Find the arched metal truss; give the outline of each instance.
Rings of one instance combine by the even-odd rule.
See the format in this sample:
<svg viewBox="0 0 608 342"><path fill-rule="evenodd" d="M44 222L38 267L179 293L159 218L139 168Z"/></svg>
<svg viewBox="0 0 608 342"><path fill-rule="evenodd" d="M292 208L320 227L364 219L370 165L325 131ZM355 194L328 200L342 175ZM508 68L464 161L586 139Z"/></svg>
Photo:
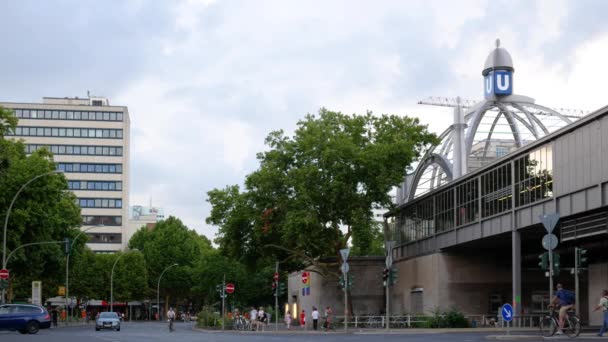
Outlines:
<svg viewBox="0 0 608 342"><path fill-rule="evenodd" d="M467 125L465 132L465 144L467 159L467 172L471 172L483 166L572 122L573 116L564 115L555 110L534 103L533 99L524 96L512 95L504 98L485 100L469 108L465 115L465 121ZM399 203L403 203L437 188L442 185L453 180L453 143L452 126L440 135L441 143L429 149L425 154L413 173L406 175L406 179L402 187L398 190L397 197Z"/></svg>

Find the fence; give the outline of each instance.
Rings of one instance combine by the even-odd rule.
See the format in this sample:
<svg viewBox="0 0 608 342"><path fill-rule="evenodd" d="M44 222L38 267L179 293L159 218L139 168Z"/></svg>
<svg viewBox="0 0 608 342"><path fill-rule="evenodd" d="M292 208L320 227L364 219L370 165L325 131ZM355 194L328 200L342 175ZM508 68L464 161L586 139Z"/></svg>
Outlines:
<svg viewBox="0 0 608 342"><path fill-rule="evenodd" d="M446 316L442 315L399 315L395 316L391 315L389 327L392 329L405 328L424 328L428 327L429 322L439 317L442 318ZM386 316L372 315L362 315L360 316L349 317L347 324L349 328L364 329L378 329L385 328ZM480 315L465 315L470 327L476 328L493 327L506 327L506 322L494 315ZM542 315L539 314L535 315L523 315L514 317L511 323L511 327L529 328L538 327ZM335 316L333 323L335 329L344 326L344 316Z"/></svg>

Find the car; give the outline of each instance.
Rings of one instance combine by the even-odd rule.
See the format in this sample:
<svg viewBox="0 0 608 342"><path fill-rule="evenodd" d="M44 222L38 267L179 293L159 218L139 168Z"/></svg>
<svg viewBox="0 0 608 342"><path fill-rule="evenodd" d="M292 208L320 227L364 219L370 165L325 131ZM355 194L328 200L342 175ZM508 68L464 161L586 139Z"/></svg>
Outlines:
<svg viewBox="0 0 608 342"><path fill-rule="evenodd" d="M102 329L110 329L120 331L120 318L116 312L101 312L96 320L95 330L98 331Z"/></svg>
<svg viewBox="0 0 608 342"><path fill-rule="evenodd" d="M32 304L7 304L3 305L0 305L0 330L5 330L18 331L23 334L36 334L41 329L48 329L51 325L51 319L47 310L43 307Z"/></svg>

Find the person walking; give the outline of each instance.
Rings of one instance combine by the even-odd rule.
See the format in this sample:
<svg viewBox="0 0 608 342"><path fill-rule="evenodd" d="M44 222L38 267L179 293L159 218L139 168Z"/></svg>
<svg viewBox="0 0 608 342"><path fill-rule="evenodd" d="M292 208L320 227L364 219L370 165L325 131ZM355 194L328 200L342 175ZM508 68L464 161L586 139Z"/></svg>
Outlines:
<svg viewBox="0 0 608 342"><path fill-rule="evenodd" d="M324 313L325 322L324 325L325 331L331 329L332 325L333 314L332 310L330 306L327 306Z"/></svg>
<svg viewBox="0 0 608 342"><path fill-rule="evenodd" d="M257 326L258 324L258 331L261 325L263 331L264 329L265 331L266 318L266 314L263 307L260 307L258 310L258 321Z"/></svg>
<svg viewBox="0 0 608 342"><path fill-rule="evenodd" d="M313 330L315 330L315 332L318 328L319 312L317 308L313 306L313 310L311 314L313 322Z"/></svg>
<svg viewBox="0 0 608 342"><path fill-rule="evenodd" d="M292 318L289 310L288 310L285 315L285 317L284 319L287 329L290 330L291 322L292 322Z"/></svg>
<svg viewBox="0 0 608 342"><path fill-rule="evenodd" d="M602 337L604 333L608 328L608 290L604 290L603 289L602 296L599 303L595 309L594 308L594 312L600 310L604 311L603 312L603 324L598 334L596 335Z"/></svg>
<svg viewBox="0 0 608 342"><path fill-rule="evenodd" d="M300 327L303 329L305 329L306 323L306 314L304 308L300 314Z"/></svg>

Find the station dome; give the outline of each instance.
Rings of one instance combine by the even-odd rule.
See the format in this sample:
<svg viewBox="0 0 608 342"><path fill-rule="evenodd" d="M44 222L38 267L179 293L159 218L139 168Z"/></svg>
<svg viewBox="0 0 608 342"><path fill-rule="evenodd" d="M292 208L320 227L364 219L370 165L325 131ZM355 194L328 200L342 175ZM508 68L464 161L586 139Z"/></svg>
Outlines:
<svg viewBox="0 0 608 342"><path fill-rule="evenodd" d="M496 41L496 48L490 53L486 59L482 73L483 76L486 76L490 71L497 70L501 70L514 71L513 64L511 56L507 50L500 47L500 41L498 38Z"/></svg>

